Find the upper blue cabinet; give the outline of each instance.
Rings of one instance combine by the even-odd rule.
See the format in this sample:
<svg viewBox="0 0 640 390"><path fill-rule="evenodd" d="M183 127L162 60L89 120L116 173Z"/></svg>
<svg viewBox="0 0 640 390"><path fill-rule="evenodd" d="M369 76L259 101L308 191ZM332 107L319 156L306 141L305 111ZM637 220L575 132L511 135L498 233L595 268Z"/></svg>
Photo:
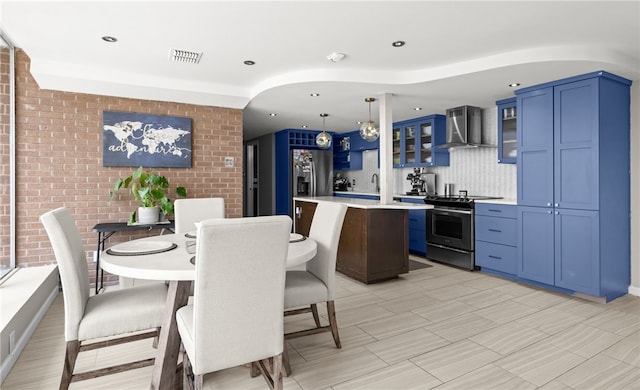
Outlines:
<svg viewBox="0 0 640 390"><path fill-rule="evenodd" d="M439 146L445 143L446 137L445 129L446 123L446 116L436 114L395 123L393 127L393 168L412 167L445 166L449 166L449 151L446 149L440 149Z"/></svg>
<svg viewBox="0 0 640 390"><path fill-rule="evenodd" d="M516 97L495 102L497 106L498 141L498 163L504 163L515 164L517 161L517 116Z"/></svg>

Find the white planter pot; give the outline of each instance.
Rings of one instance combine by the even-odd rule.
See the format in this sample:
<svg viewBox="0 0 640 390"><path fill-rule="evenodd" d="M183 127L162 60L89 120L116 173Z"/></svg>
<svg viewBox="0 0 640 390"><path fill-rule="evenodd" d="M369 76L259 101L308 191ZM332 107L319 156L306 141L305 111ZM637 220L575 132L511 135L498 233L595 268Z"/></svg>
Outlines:
<svg viewBox="0 0 640 390"><path fill-rule="evenodd" d="M139 207L137 213L137 220L139 224L154 224L159 222L160 211L159 207Z"/></svg>

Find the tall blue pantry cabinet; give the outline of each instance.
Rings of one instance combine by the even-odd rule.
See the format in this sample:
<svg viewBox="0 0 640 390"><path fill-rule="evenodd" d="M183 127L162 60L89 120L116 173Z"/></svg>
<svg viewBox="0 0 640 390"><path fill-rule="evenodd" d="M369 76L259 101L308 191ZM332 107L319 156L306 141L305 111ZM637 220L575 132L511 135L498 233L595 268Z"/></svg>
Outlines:
<svg viewBox="0 0 640 390"><path fill-rule="evenodd" d="M516 91L518 140L518 252L517 273L519 277L574 293L581 293L610 300L627 293L630 279L630 81L605 72L595 72Z"/></svg>

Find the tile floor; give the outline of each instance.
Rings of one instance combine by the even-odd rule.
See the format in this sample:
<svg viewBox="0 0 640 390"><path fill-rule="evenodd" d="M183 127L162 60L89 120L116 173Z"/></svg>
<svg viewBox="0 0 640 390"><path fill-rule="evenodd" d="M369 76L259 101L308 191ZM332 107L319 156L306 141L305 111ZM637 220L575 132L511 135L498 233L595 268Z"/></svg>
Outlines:
<svg viewBox="0 0 640 390"><path fill-rule="evenodd" d="M336 305L343 349L336 349L329 332L292 340L287 343L293 374L283 382L285 389L325 390L370 389L468 389L472 390L497 389L595 389L640 389L640 297L627 295L605 305L542 290L477 272L468 272L426 261L434 267L413 271L395 280L367 286L338 274ZM3 384L1 389L56 389L61 371L64 352L62 296L60 294ZM80 354L78 369L91 369L101 364L154 354L148 339L133 344ZM148 389L152 368L143 369L72 384L71 389ZM238 367L207 376L207 389L267 389L263 378L250 378L246 368ZM286 330L301 329L312 321L303 315L286 318Z"/></svg>

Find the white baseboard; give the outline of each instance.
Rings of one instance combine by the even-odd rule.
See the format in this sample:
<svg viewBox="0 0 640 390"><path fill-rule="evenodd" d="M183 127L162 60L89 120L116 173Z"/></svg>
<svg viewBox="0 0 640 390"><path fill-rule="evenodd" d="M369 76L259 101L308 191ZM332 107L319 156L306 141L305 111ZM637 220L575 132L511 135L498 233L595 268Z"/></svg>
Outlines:
<svg viewBox="0 0 640 390"><path fill-rule="evenodd" d="M628 289L628 293L632 295L639 296L640 296L640 287L638 287L630 285Z"/></svg>
<svg viewBox="0 0 640 390"><path fill-rule="evenodd" d="M59 287L56 285L49 295L25 330L25 331L16 343L14 348L9 355L2 363L0 370L0 383L3 382L18 359L18 358L26 346L28 342L37 328L40 322L45 315L59 293Z"/></svg>

